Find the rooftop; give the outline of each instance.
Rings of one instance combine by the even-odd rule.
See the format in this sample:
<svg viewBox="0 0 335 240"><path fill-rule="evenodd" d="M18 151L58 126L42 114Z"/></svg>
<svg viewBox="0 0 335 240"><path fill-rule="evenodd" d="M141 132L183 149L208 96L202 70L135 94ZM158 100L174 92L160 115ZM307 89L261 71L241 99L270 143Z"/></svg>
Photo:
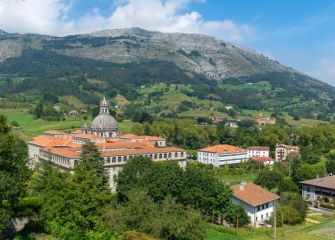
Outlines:
<svg viewBox="0 0 335 240"><path fill-rule="evenodd" d="M140 135L130 134L127 134L119 136L119 138L130 139L142 139L150 141L161 140L165 140L165 139L158 136L152 136Z"/></svg>
<svg viewBox="0 0 335 240"><path fill-rule="evenodd" d="M220 145L216 145L201 149L197 150L200 151L209 152L213 153L222 154L228 154L241 153L246 152L246 150L239 147L226 144L222 144Z"/></svg>
<svg viewBox="0 0 335 240"><path fill-rule="evenodd" d="M328 176L320 178L319 178L308 180L303 181L300 183L304 184L314 186L326 188L330 189L335 190L335 175L333 176Z"/></svg>
<svg viewBox="0 0 335 240"><path fill-rule="evenodd" d="M253 150L264 151L268 151L271 149L267 146L250 146L252 147L248 147L247 150Z"/></svg>
<svg viewBox="0 0 335 240"><path fill-rule="evenodd" d="M279 196L253 183L249 182L244 184L243 191L240 187L240 185L236 185L232 186L233 196L250 205L254 207L258 206L262 204L267 203L271 201L279 199Z"/></svg>
<svg viewBox="0 0 335 240"><path fill-rule="evenodd" d="M253 157L250 159L258 162L260 162L272 161L274 160L270 157Z"/></svg>

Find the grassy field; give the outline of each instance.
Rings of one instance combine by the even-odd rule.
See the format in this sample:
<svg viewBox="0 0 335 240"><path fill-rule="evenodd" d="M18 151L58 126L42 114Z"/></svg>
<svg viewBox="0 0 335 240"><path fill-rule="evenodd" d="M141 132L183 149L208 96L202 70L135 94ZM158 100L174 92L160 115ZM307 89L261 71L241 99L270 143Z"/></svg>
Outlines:
<svg viewBox="0 0 335 240"><path fill-rule="evenodd" d="M66 101L71 105L72 105L76 108L85 108L86 106L81 100L76 97L72 95L68 95L64 96L61 96L60 99Z"/></svg>
<svg viewBox="0 0 335 240"><path fill-rule="evenodd" d="M19 110L15 110L11 109L5 110L2 109L0 113L6 116L9 123L15 121L19 124L19 128L16 129L16 131L20 137L24 140L28 140L35 135L40 134L47 130L62 130L69 131L73 129L80 128L85 122L89 124L92 120L90 119L84 120L82 116L78 115L79 116L71 116L67 117L65 121L47 121L40 119L34 119L33 115L28 112L28 111L23 109ZM119 124L119 130L123 133L128 133L133 126L133 122L129 121L124 121Z"/></svg>
<svg viewBox="0 0 335 240"><path fill-rule="evenodd" d="M237 184L241 182L241 181L252 182L256 179L257 175L256 173L243 174L239 175L226 174L222 172L217 172L216 175L216 177L220 179L220 180L224 182L228 182L231 184Z"/></svg>
<svg viewBox="0 0 335 240"><path fill-rule="evenodd" d="M277 240L318 240L335 239L335 216L316 215L319 223L304 222L295 226L286 226L277 228ZM260 228L256 229L247 227L243 228L235 229L214 225L209 225L209 227L207 230L207 236L206 240L226 239L237 240L268 240L272 239L272 228Z"/></svg>

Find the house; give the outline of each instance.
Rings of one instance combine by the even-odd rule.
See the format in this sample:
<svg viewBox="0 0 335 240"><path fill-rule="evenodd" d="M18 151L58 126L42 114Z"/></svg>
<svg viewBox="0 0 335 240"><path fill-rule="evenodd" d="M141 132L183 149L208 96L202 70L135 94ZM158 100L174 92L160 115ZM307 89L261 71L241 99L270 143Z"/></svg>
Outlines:
<svg viewBox="0 0 335 240"><path fill-rule="evenodd" d="M261 126L271 124L276 124L276 118L274 117L263 116L263 114L264 113L260 112L256 120L259 126Z"/></svg>
<svg viewBox="0 0 335 240"><path fill-rule="evenodd" d="M224 121L225 117L221 116L215 116L211 119L213 119L213 123L216 124L220 123L220 122Z"/></svg>
<svg viewBox="0 0 335 240"><path fill-rule="evenodd" d="M330 203L335 203L335 176L325 176L327 177L317 178L313 179L304 181L301 182L302 190L302 198L307 201L313 204L313 206L319 207L318 206Z"/></svg>
<svg viewBox="0 0 335 240"><path fill-rule="evenodd" d="M258 162L264 165L264 166L269 165L273 165L275 161L274 160L273 158L269 157L251 157L250 160Z"/></svg>
<svg viewBox="0 0 335 240"><path fill-rule="evenodd" d="M235 122L226 122L224 125L225 127L234 128L234 129L238 128L238 124Z"/></svg>
<svg viewBox="0 0 335 240"><path fill-rule="evenodd" d="M247 148L248 154L248 158L257 157L269 157L270 148L267 146L252 146Z"/></svg>
<svg viewBox="0 0 335 240"><path fill-rule="evenodd" d="M166 161L173 161L178 163L182 167L186 166L187 155L185 150L177 147L166 147L166 139L156 136L140 136L132 134L119 135L118 126L118 122L109 114L107 101L103 99L100 105L100 113L94 119L89 127L86 123L80 130L73 131L72 133L66 133L61 131L53 130L46 131L43 135L36 136L29 141L28 146L29 165L32 169L39 162L48 161L64 171L73 172L75 165L81 161L82 145L88 142L94 143L104 161L104 165L109 177L109 187L113 192L116 187L115 178L125 164L134 157L139 156L147 157L159 162Z"/></svg>
<svg viewBox="0 0 335 240"><path fill-rule="evenodd" d="M283 144L277 144L275 150L275 160L278 161L285 161L289 155L298 155L300 152L300 148L296 146L289 145Z"/></svg>
<svg viewBox="0 0 335 240"><path fill-rule="evenodd" d="M270 221L271 216L274 211L275 202L279 199L279 196L253 183L249 182L241 182L240 184L232 186L232 193L233 191L232 201L233 203L241 206L246 212L250 218L250 225L254 227L258 227Z"/></svg>
<svg viewBox="0 0 335 240"><path fill-rule="evenodd" d="M207 164L212 164L216 166L233 165L238 164L240 163L248 160L248 155L247 150L243 149L239 147L226 144L221 144L223 145L216 145L201 149L200 148L197 152L197 158L199 162Z"/></svg>
<svg viewBox="0 0 335 240"><path fill-rule="evenodd" d="M78 111L76 110L72 110L68 112L68 115L78 115Z"/></svg>

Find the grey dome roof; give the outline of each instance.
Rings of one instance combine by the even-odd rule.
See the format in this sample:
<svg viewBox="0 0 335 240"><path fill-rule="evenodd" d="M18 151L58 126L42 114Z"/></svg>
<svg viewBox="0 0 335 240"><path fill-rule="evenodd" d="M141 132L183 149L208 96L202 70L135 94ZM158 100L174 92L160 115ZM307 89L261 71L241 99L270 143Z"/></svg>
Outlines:
<svg viewBox="0 0 335 240"><path fill-rule="evenodd" d="M107 129L105 130L113 129L117 130L118 126L118 124L114 117L110 116L112 115L105 114L101 114L94 118L93 122L92 120L91 128L94 129Z"/></svg>

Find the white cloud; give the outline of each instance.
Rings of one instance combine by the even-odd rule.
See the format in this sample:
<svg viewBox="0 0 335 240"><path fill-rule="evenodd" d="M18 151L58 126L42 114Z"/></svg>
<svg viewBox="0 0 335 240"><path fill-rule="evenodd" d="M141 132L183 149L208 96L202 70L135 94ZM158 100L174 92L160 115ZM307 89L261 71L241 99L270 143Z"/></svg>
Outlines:
<svg viewBox="0 0 335 240"><path fill-rule="evenodd" d="M120 28L139 27L150 30L156 30L166 32L176 32L199 33L215 36L230 41L242 41L253 34L252 28L247 25L239 25L230 20L214 21L206 21L199 12L193 11L187 11L187 7L192 1L205 2L201 0L117 0L111 3L112 10L109 16L103 16L98 9L94 9L81 18L75 20L68 18L68 13L74 5L73 0L0 0L0 28L10 32L19 32L23 33L27 32L60 35L89 32L105 29ZM76 0L75 4L80 4L80 0Z"/></svg>

